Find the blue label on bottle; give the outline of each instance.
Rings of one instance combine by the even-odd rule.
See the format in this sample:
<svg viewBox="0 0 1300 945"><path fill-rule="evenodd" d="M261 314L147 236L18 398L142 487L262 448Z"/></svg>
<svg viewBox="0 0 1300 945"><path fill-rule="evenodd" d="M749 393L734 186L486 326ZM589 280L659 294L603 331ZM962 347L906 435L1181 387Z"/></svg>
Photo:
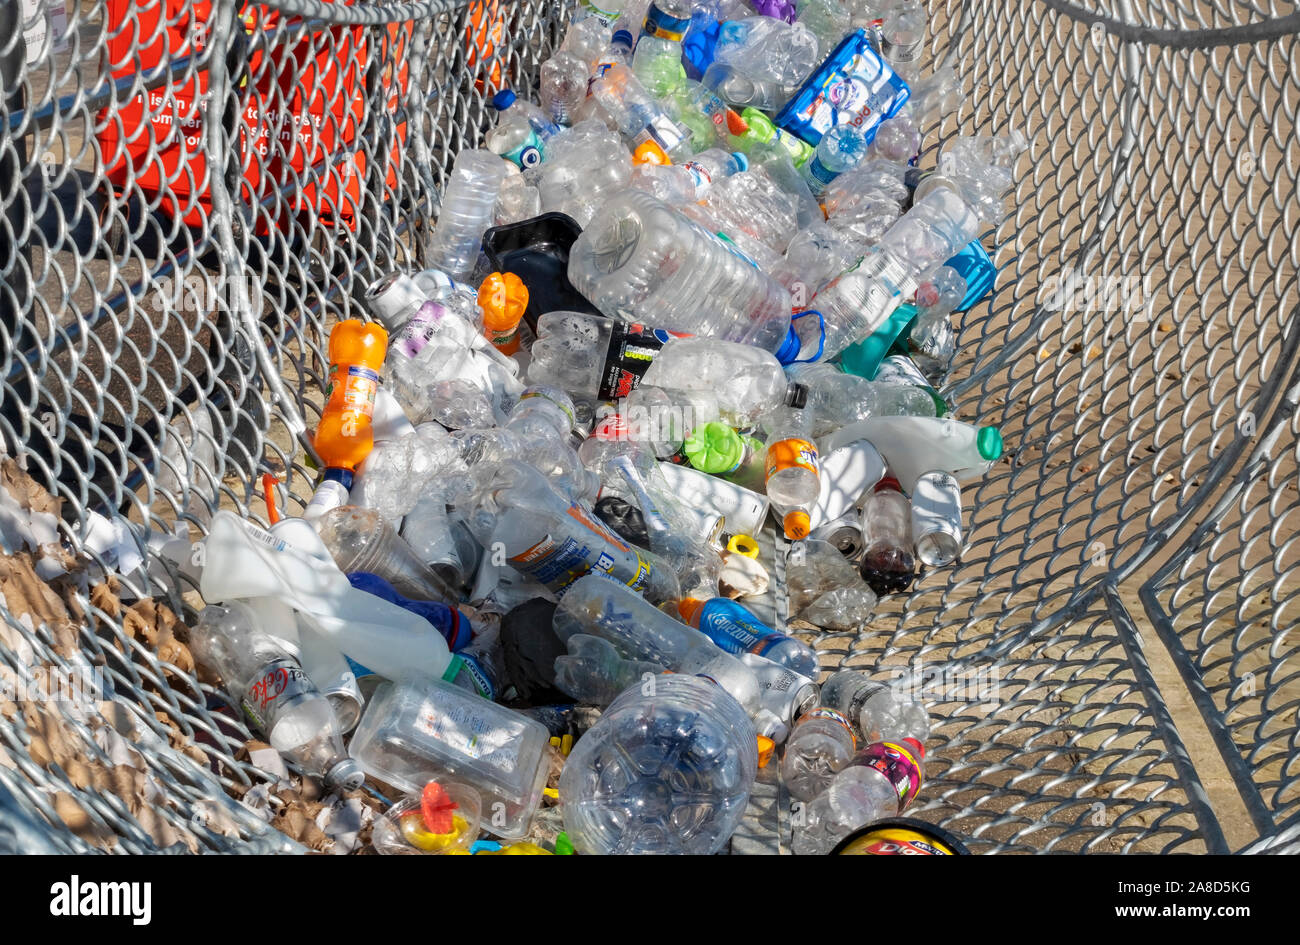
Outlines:
<svg viewBox="0 0 1300 945"><path fill-rule="evenodd" d="M705 605L701 612L699 629L712 639L720 648L729 653L757 652L769 647L768 638L778 636L775 630L763 624L741 606L724 598L716 598Z"/></svg>
<svg viewBox="0 0 1300 945"><path fill-rule="evenodd" d="M839 174L827 168L815 154L810 162L809 160L807 167L809 175L815 180L824 185L828 184L840 175Z"/></svg>
<svg viewBox="0 0 1300 945"><path fill-rule="evenodd" d="M652 2L647 10L642 29L643 35L658 37L677 42L683 39L690 23L690 19L674 17L665 12Z"/></svg>

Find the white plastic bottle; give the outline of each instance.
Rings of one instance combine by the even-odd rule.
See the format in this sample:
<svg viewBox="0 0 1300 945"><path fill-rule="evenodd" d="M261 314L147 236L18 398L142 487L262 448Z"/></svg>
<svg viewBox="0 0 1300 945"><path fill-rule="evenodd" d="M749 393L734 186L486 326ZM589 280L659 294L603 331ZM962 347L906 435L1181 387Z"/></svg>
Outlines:
<svg viewBox="0 0 1300 945"><path fill-rule="evenodd" d="M411 674L442 675L451 659L446 640L424 617L353 587L311 527L298 519L283 520L270 533L224 510L216 514L203 544L200 592L208 601L227 601L273 596L306 616L347 656L386 678L399 679Z"/></svg>
<svg viewBox="0 0 1300 945"><path fill-rule="evenodd" d="M490 225L499 192L506 175L506 167L501 157L487 150L465 149L458 154L445 189L437 223L430 239L428 258L431 265L446 272L454 280L465 281L475 268L483 234Z"/></svg>
<svg viewBox="0 0 1300 945"><path fill-rule="evenodd" d="M897 416L872 416L854 428L878 449L905 491L912 492L919 476L928 471L942 471L950 473L960 481L969 481L985 473L1002 455L1003 443L999 430L992 426L979 427L949 417Z"/></svg>

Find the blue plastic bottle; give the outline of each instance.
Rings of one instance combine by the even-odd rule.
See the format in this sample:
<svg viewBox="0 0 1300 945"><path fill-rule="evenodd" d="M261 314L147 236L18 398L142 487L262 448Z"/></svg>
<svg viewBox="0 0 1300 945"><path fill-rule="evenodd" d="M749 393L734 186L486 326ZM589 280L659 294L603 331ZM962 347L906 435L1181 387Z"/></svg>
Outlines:
<svg viewBox="0 0 1300 945"><path fill-rule="evenodd" d="M816 678L818 671L818 661L815 653L807 644L779 632L765 624L740 604L727 598L717 597L707 601L691 598L682 599L678 604L679 613L689 625L700 630L725 651L733 654L747 652L759 655L806 677Z"/></svg>

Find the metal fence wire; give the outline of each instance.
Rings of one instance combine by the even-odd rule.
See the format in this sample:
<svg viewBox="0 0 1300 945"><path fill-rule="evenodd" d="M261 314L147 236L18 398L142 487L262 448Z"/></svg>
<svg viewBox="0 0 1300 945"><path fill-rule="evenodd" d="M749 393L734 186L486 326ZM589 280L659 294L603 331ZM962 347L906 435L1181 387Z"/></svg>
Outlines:
<svg viewBox="0 0 1300 945"><path fill-rule="evenodd" d="M1011 217L983 239L1001 270L994 294L959 318L959 358L948 393L959 417L1001 426L1009 455L966 494L969 543L956 566L922 576L910 594L887 598L860 634L810 634L823 665L918 671L936 726L916 814L970 838L975 851L1295 852L1300 813L1300 351L1296 113L1300 108L1300 12L1275 0L937 0L930 5L932 62L951 62L964 83L964 104L927 133L926 167L950 137L1022 129L1032 146L1019 163ZM263 520L262 473L280 477L285 514L301 512L314 482L305 435L319 417L329 325L363 313L363 287L392 269L419 268L450 161L489 126L488 98L501 87L529 89L563 33L568 6L532 0L241 4L227 0L0 0L0 422L11 494L23 471L61 501L41 520L81 557L69 576L43 558L33 570L6 553L0 580L0 851L290 851L297 846L236 798L269 780L241 749L249 735L224 697L167 643L201 600L163 543L196 540L218 507ZM24 699L16 684L88 670L101 687L92 700Z"/></svg>

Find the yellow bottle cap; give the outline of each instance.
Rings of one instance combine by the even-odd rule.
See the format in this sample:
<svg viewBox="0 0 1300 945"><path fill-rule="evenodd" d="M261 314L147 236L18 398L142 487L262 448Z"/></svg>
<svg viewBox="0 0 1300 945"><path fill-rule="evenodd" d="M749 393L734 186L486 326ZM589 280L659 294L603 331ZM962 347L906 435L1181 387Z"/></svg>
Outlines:
<svg viewBox="0 0 1300 945"><path fill-rule="evenodd" d="M757 560L759 553L759 545L755 539L747 535L733 535L728 542L727 551Z"/></svg>

